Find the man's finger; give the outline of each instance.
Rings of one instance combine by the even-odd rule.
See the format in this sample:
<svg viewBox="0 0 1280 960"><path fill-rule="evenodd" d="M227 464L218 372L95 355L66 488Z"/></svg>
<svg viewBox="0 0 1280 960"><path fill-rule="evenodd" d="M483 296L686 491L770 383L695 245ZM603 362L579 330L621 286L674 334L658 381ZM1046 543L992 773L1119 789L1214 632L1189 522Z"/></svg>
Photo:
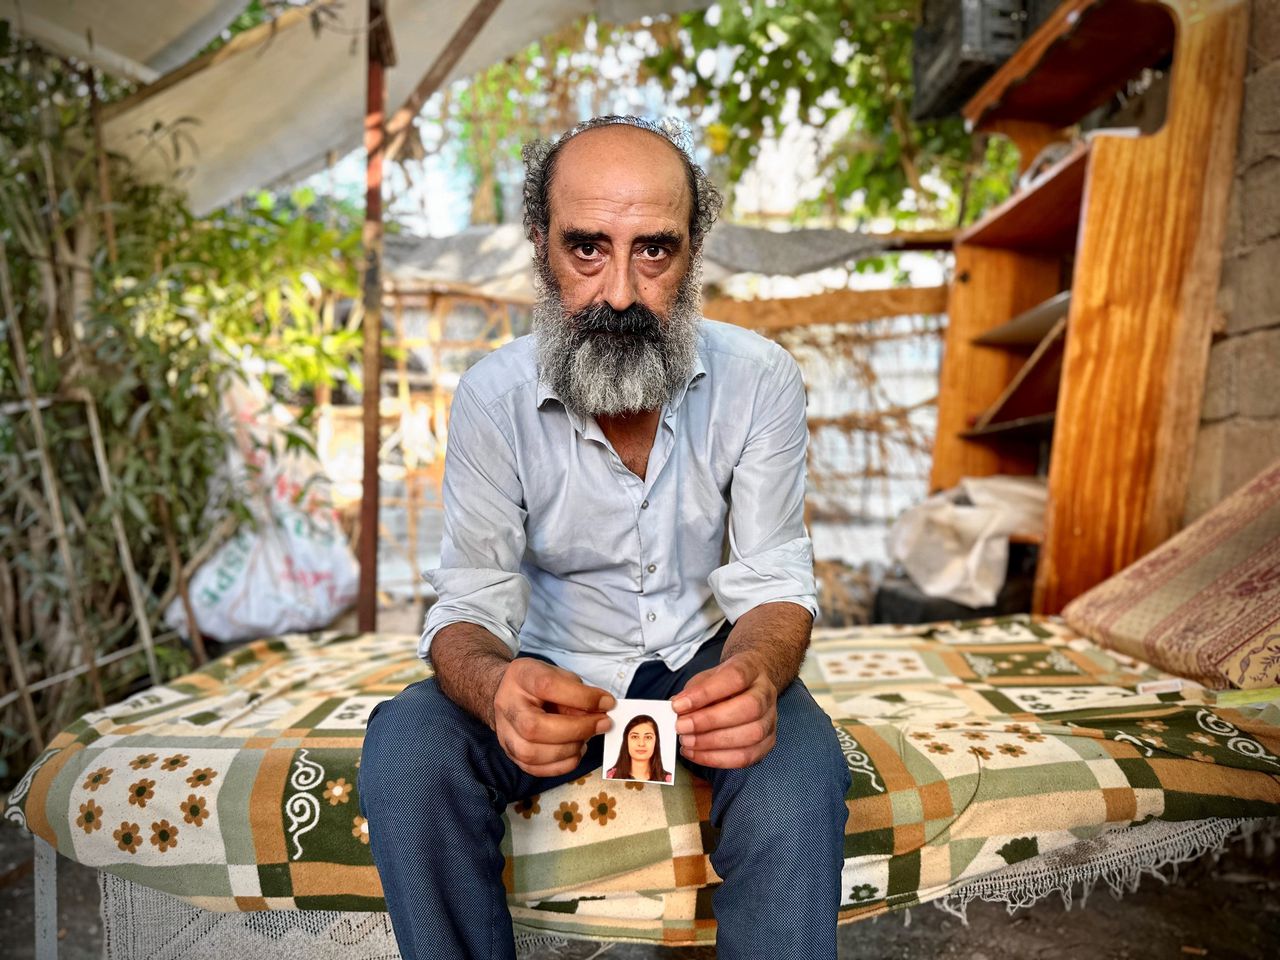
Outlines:
<svg viewBox="0 0 1280 960"><path fill-rule="evenodd" d="M752 765L767 755L776 743L776 736L770 736L766 741L754 747L722 750L700 750L681 748L681 753L692 762L711 768L736 769Z"/></svg>
<svg viewBox="0 0 1280 960"><path fill-rule="evenodd" d="M680 743L682 747L703 751L753 747L765 741L776 731L776 713L738 726L713 729L706 733L680 735Z"/></svg>
<svg viewBox="0 0 1280 960"><path fill-rule="evenodd" d="M607 719L603 713L568 716L531 709L516 712L507 718L513 728L523 739L536 743L550 744L581 743L596 735Z"/></svg>
<svg viewBox="0 0 1280 960"><path fill-rule="evenodd" d="M677 721L677 730L681 735L703 733L724 728L735 727L762 719L768 714L770 705L765 700L765 693L756 687L745 692L683 715Z"/></svg>
<svg viewBox="0 0 1280 960"><path fill-rule="evenodd" d="M742 664L729 661L696 675L672 701L673 708L677 714L685 714L710 704L732 697L748 688L755 679Z"/></svg>
<svg viewBox="0 0 1280 960"><path fill-rule="evenodd" d="M606 712L616 706L616 701L607 691L586 684L574 674L566 670L525 657L532 666L523 668L518 678L519 686L528 694L541 702L574 708L586 712Z"/></svg>
<svg viewBox="0 0 1280 960"><path fill-rule="evenodd" d="M576 754L569 759L548 764L527 765L517 762L521 769L533 776L540 777L549 777L558 776L574 771L582 758Z"/></svg>
<svg viewBox="0 0 1280 960"><path fill-rule="evenodd" d="M580 759L585 752L585 743L557 744L541 744L528 741L516 736L512 736L501 744L508 757L522 767L557 764L569 759Z"/></svg>

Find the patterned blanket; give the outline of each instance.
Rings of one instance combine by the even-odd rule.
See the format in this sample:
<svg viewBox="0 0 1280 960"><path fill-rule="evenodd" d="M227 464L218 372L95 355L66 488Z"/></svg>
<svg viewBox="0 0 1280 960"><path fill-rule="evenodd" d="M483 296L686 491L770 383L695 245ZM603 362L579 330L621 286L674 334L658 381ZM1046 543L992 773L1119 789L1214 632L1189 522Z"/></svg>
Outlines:
<svg viewBox="0 0 1280 960"><path fill-rule="evenodd" d="M818 631L801 675L832 718L852 772L840 920L854 920L934 899L993 871L1109 831L1156 819L1175 821L1280 816L1280 689L1216 694L1095 646L1056 621L1019 617L973 623ZM44 837L68 857L218 911L385 909L354 792L364 725L373 705L427 674L410 636L288 637L253 643L192 674L82 718L55 738L7 799L4 818ZM595 774L509 808L505 876L518 923L573 936L683 943L714 939L711 894L718 881L706 855L715 846L708 785L689 775L670 788L604 781Z"/></svg>

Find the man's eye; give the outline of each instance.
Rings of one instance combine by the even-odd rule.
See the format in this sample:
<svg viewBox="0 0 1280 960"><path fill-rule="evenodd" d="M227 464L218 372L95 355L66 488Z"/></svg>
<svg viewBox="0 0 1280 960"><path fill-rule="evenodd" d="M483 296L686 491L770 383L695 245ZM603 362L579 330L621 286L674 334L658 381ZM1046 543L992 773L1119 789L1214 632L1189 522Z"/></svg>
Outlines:
<svg viewBox="0 0 1280 960"><path fill-rule="evenodd" d="M647 259L655 260L663 258L667 252L663 247L651 244L641 249L642 255Z"/></svg>
<svg viewBox="0 0 1280 960"><path fill-rule="evenodd" d="M576 246L575 251L578 255L586 259L593 259L598 252L598 247L592 243L584 243Z"/></svg>

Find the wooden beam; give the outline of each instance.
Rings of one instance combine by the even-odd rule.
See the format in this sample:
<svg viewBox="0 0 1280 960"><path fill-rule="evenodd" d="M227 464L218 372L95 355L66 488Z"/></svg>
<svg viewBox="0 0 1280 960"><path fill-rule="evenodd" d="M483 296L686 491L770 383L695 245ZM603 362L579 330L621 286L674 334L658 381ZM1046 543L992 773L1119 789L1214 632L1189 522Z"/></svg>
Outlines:
<svg viewBox="0 0 1280 960"><path fill-rule="evenodd" d="M744 301L719 297L704 304L704 316L760 331L774 331L819 324L855 323L896 316L946 313L948 288L944 286L931 287L909 287L874 290L842 290L810 296L784 299Z"/></svg>
<svg viewBox="0 0 1280 960"><path fill-rule="evenodd" d="M428 100L441 85L500 4L501 0L479 0L440 54L402 105L391 118L387 125L388 146L386 159L394 160L404 146L413 120Z"/></svg>
<svg viewBox="0 0 1280 960"><path fill-rule="evenodd" d="M940 230L898 231L880 234L874 233L867 235L884 240L887 250L898 251L927 251L950 250L957 231L953 229L938 229Z"/></svg>

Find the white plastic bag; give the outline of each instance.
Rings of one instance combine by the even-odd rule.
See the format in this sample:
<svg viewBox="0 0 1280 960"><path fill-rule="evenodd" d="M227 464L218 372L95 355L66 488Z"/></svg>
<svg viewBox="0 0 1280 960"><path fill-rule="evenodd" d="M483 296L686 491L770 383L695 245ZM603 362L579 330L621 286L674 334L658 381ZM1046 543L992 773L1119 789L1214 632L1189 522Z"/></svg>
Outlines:
<svg viewBox="0 0 1280 960"><path fill-rule="evenodd" d="M245 524L198 569L188 585L192 604L201 633L226 642L328 627L354 600L358 587L359 567L330 502L321 464L307 452L283 452L283 431L293 418L255 382L234 384L227 392L225 402L236 424L237 443L229 458L229 471L256 491L249 501L257 529ZM165 623L187 637L186 610L179 597L165 610Z"/></svg>
<svg viewBox="0 0 1280 960"><path fill-rule="evenodd" d="M889 530L888 543L890 558L901 563L916 586L928 596L941 597L972 607L992 606L1005 580L1008 561L1008 537L1015 533L1033 535L1042 534L1047 493L1042 478L994 476L962 479L960 486L937 494L904 512Z"/></svg>

